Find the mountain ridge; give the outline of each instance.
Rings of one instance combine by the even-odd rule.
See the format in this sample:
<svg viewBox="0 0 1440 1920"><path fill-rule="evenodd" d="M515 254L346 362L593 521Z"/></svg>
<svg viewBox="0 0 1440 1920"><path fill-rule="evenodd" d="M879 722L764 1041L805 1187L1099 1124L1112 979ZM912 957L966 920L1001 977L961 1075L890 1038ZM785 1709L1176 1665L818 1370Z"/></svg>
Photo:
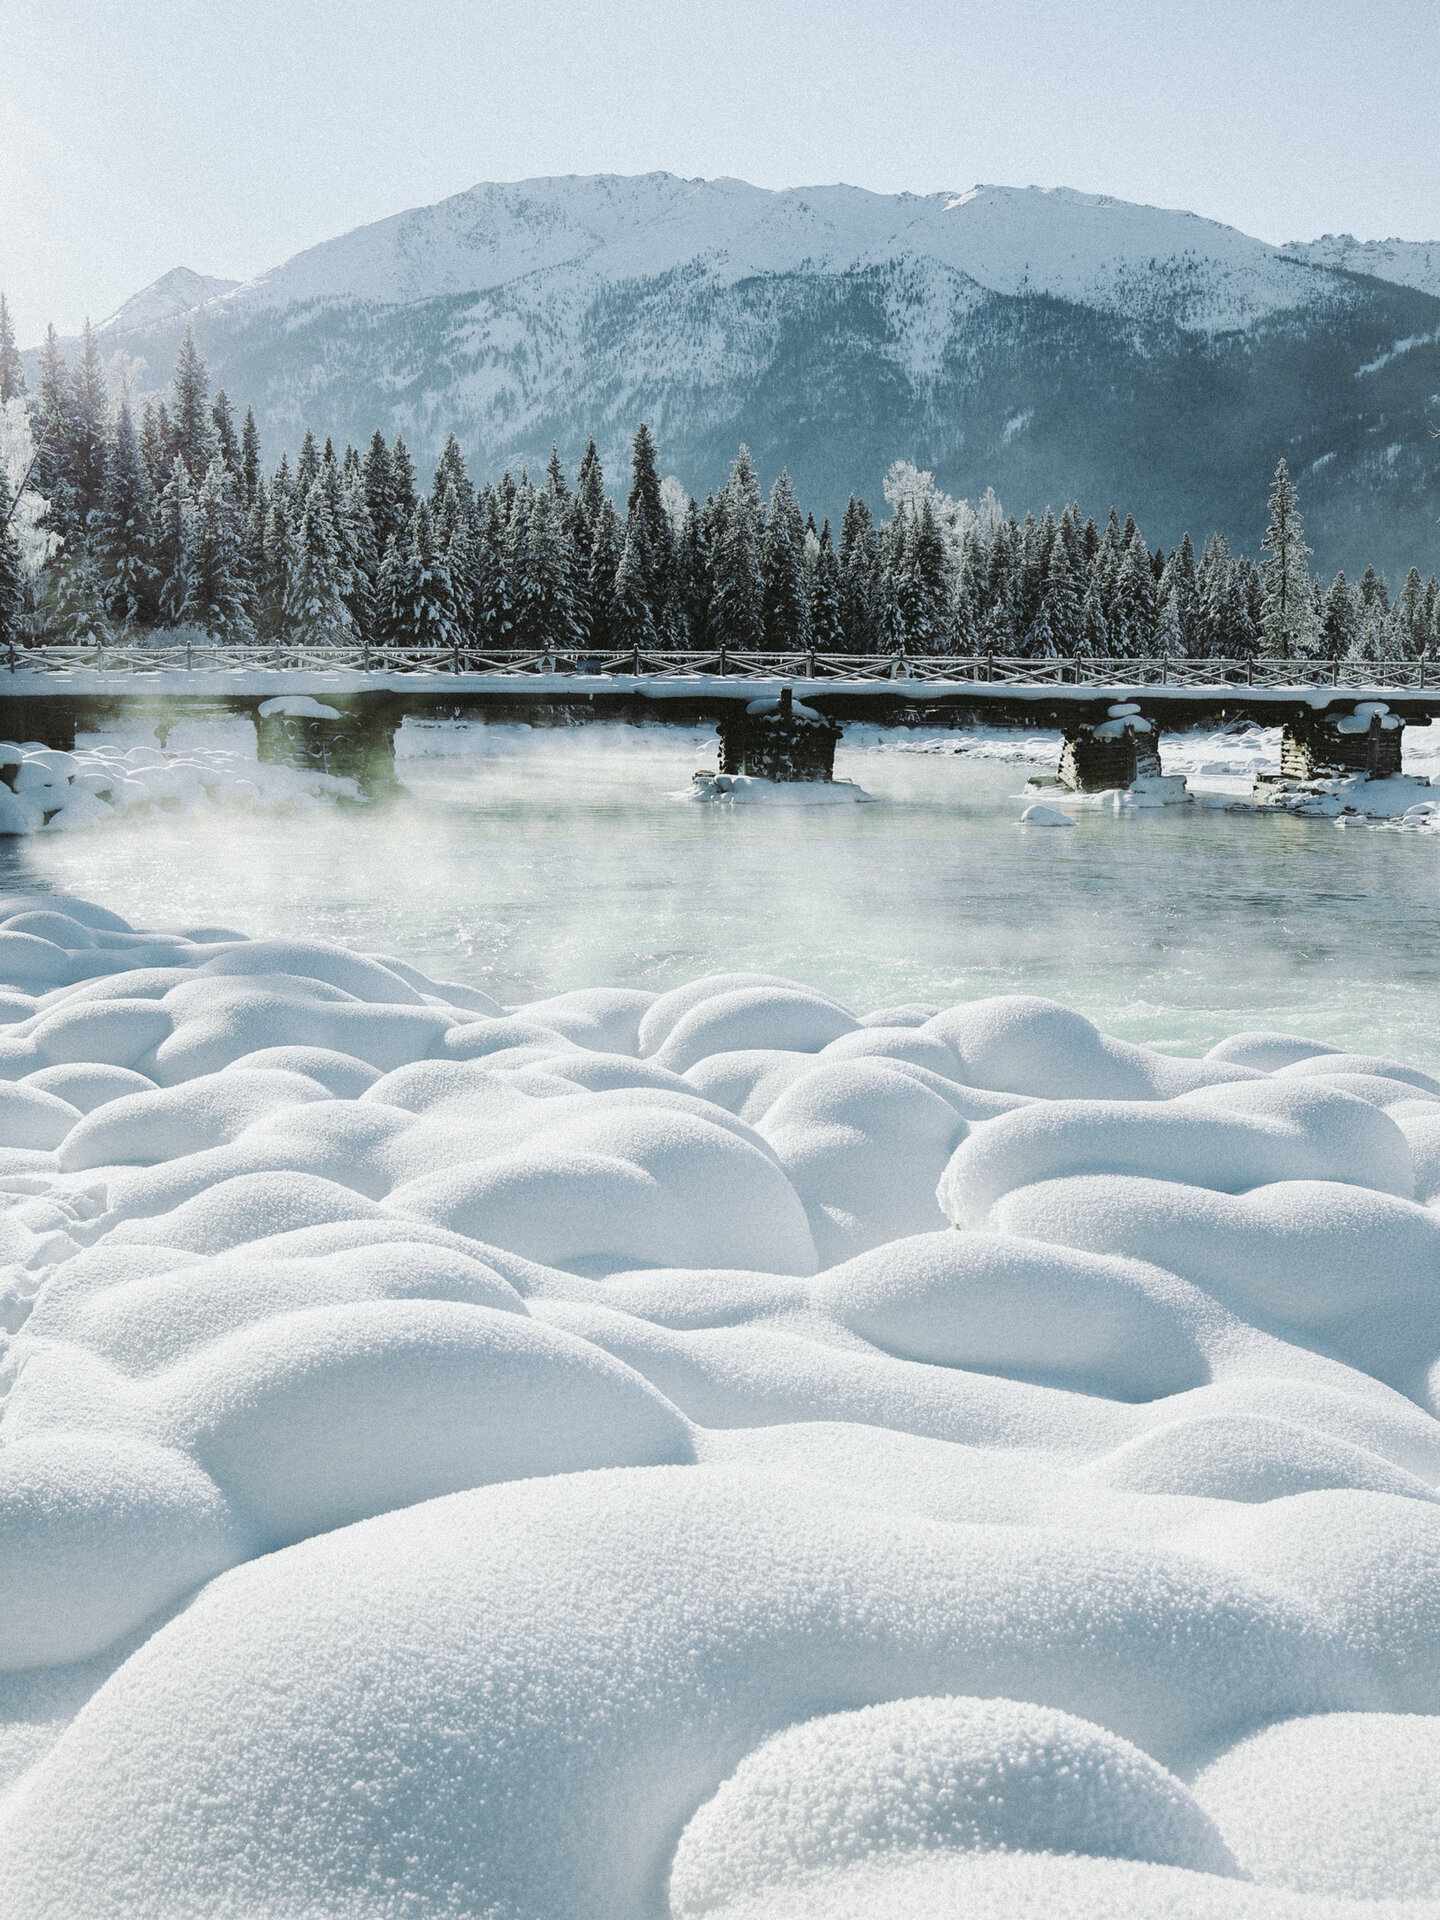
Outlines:
<svg viewBox="0 0 1440 1920"><path fill-rule="evenodd" d="M1329 240L1281 249L1198 215L1069 190L981 186L957 193L882 195L844 185L776 190L655 173L486 183L308 248L261 276L125 333L125 346L162 369L188 323L236 404L253 403L268 448L297 447L304 428L362 440L377 423L428 462L453 426L478 478L544 461L553 438L572 462L594 433L613 485L621 481L630 431L644 417L660 436L665 463L697 494L718 483L743 438L767 478L786 465L816 511L836 515L852 488L876 502L890 460L913 457L950 491L976 496L991 484L1019 511L1074 497L1092 511L1132 507L1154 540L1224 527L1239 544L1258 545L1269 475L1283 453L1300 479L1313 543L1324 565L1434 565L1439 557L1440 296L1354 267L1351 259L1417 272L1413 259Z"/></svg>

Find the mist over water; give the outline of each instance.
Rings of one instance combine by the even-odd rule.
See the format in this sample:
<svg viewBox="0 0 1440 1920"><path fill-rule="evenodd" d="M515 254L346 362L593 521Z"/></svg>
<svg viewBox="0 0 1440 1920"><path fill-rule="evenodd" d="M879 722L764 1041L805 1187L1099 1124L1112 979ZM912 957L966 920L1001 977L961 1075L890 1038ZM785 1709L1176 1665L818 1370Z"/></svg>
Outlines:
<svg viewBox="0 0 1440 1920"><path fill-rule="evenodd" d="M1440 1069L1440 835L1339 832L1327 821L1173 808L1126 815L1079 811L1074 830L1022 829L1016 825L1027 768L948 751L899 752L858 731L840 745L836 769L875 796L870 807L708 806L676 798L696 769L715 766L714 733L652 727L407 727L398 741L403 798L374 808L160 815L99 830L0 842L0 884L94 898L141 926L224 924L248 933L316 936L406 958L436 976L479 985L509 1003L593 983L664 988L709 971L744 968L788 975L831 991L857 1009L1021 991L1052 996L1082 1009L1110 1032L1194 1053L1243 1026L1279 1027ZM220 723L172 728L169 745L233 743Z"/></svg>

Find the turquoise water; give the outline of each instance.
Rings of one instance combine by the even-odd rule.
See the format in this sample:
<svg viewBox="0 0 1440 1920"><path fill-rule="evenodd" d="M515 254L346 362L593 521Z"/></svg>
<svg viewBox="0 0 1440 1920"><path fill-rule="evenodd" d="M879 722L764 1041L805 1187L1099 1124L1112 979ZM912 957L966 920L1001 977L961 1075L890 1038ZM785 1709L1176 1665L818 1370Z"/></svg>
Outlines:
<svg viewBox="0 0 1440 1920"><path fill-rule="evenodd" d="M1023 990L1069 1001L1115 1033L1195 1052L1242 1026L1280 1027L1440 1069L1440 836L1338 831L1327 822L1178 808L1128 815L1081 811L1072 831L1017 827L1026 769L964 754L878 751L843 742L836 767L874 795L871 806L717 808L675 798L697 767L714 765L713 735L599 726L568 729L407 729L401 743L406 796L387 808L163 816L95 831L3 843L0 882L88 895L142 925L224 923L254 934L301 932L405 957L438 975L481 985L508 1002L595 982L664 987L710 970L741 968L783 973L828 989L858 1009Z"/></svg>

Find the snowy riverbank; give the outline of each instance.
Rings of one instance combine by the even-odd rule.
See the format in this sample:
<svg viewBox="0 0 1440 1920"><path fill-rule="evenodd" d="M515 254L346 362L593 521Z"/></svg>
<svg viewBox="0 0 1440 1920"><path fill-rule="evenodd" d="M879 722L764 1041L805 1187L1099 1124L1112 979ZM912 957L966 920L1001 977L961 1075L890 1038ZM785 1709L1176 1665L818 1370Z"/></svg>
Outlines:
<svg viewBox="0 0 1440 1920"><path fill-rule="evenodd" d="M1440 1880L1440 1835L1412 1788L1440 1766L1439 1080L1295 1036L1242 1035L1191 1061L1110 1039L1056 1003L1022 998L852 1011L824 993L764 975L714 976L671 991L580 990L506 1011L483 993L314 940L250 941L223 926L149 934L81 901L0 900L0 1289L8 1328L0 1366L0 1886L34 1920L157 1913L547 1914L585 1920L1016 1910L1331 1920L1381 1896L1418 1920Z"/></svg>

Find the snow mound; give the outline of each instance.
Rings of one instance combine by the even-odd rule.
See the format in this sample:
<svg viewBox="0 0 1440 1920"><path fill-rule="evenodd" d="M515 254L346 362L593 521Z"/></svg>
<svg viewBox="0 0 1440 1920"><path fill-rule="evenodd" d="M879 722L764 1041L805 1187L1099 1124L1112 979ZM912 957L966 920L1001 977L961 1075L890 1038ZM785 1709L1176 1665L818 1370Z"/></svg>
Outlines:
<svg viewBox="0 0 1440 1920"><path fill-rule="evenodd" d="M771 1894L818 1871L898 1853L989 1849L1095 1854L1233 1875L1236 1867L1216 1829L1184 1786L1135 1747L1072 1715L1003 1699L910 1699L811 1721L786 1730L750 1754L682 1833L671 1874L670 1905L676 1920L707 1914L739 1897Z"/></svg>
<svg viewBox="0 0 1440 1920"><path fill-rule="evenodd" d="M426 1920L468 1913L560 1920L1071 1913L1107 1920L1343 1920L1440 1913L1440 1832L1431 1785L1440 1748L1440 1106L1440 1082L1399 1061L1273 1032L1239 1034L1196 1061L1117 1041L1065 1006L1025 996L857 1013L801 982L737 972L672 989L579 988L516 1009L387 957L209 927L148 932L81 900L10 893L0 907L0 1904L36 1918L333 1913ZM45 756L12 801L65 772L67 756Z"/></svg>
<svg viewBox="0 0 1440 1920"><path fill-rule="evenodd" d="M238 807L266 811L284 811L364 799L354 780L255 760L232 750L204 747L173 753L143 746L127 750L101 743L69 752L0 742L0 836L83 830L158 813L189 813ZM304 697L264 702L259 710L336 717L336 710Z"/></svg>

